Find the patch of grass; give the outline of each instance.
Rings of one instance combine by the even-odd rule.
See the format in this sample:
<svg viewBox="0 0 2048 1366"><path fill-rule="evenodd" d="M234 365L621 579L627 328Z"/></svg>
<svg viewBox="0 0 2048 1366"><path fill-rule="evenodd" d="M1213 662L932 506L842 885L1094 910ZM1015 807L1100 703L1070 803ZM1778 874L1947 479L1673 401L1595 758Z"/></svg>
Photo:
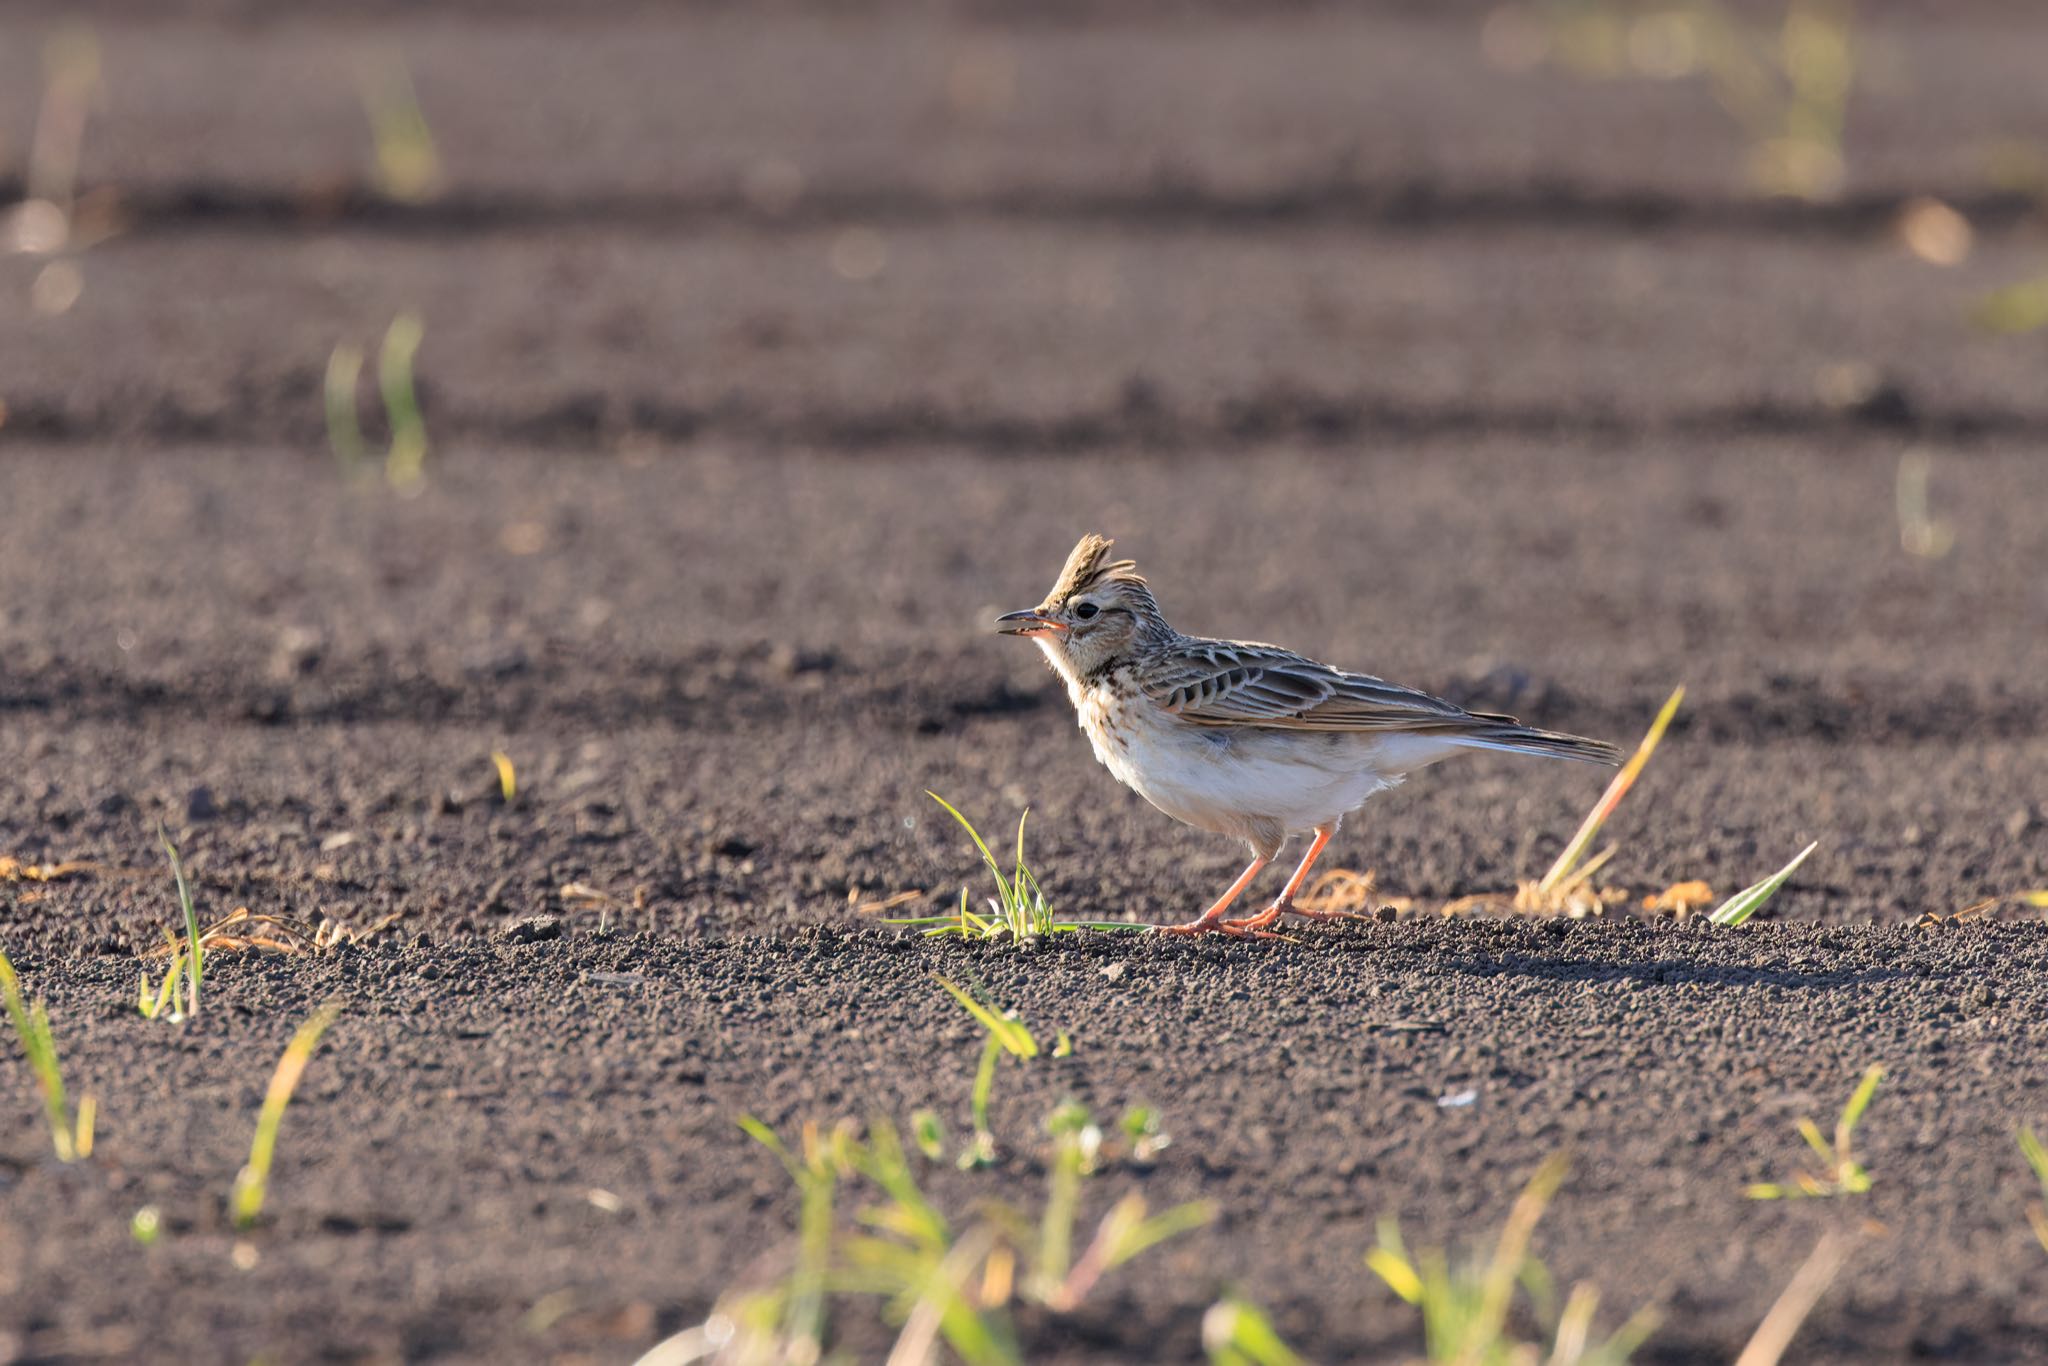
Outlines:
<svg viewBox="0 0 2048 1366"><path fill-rule="evenodd" d="M910 1151L888 1121L872 1121L863 1133L845 1122L828 1131L806 1123L796 1150L760 1120L744 1117L740 1127L779 1158L800 1191L798 1246L792 1270L769 1290L726 1296L708 1323L664 1344L662 1360L819 1361L824 1355L834 1306L879 1305L884 1320L899 1330L890 1361L928 1361L940 1345L970 1366L1005 1366L1022 1361L1009 1308L1020 1301L1063 1315L1083 1305L1103 1277L1161 1244L1213 1220L1214 1207L1199 1201L1150 1216L1143 1197L1133 1191L1112 1205L1075 1256L1079 1180L1093 1170L1101 1134L1083 1108L1066 1104L1046 1121L1054 1143L1046 1202L1037 1213L993 1202L965 1221L947 1215L921 1190ZM848 1224L839 1218L839 1198L850 1191L867 1197Z"/></svg>
<svg viewBox="0 0 2048 1366"><path fill-rule="evenodd" d="M1367 1264L1397 1295L1421 1311L1426 1361L1465 1364L1545 1360L1562 1366L1620 1366L1654 1332L1659 1315L1644 1307L1602 1342L1592 1338L1599 1293L1589 1284L1575 1285L1561 1310L1553 1310L1554 1293L1546 1267L1528 1251L1535 1228L1564 1178L1569 1162L1561 1153L1547 1160L1520 1193L1490 1253L1456 1260L1439 1248L1411 1256L1393 1219L1382 1219L1376 1245L1367 1255ZM1547 1328L1547 1345L1524 1343L1509 1333L1508 1321L1518 1287L1522 1288Z"/></svg>
<svg viewBox="0 0 2048 1366"><path fill-rule="evenodd" d="M2048 1152L2030 1126L2022 1125L2017 1132L2019 1146L2040 1187L2042 1198L2028 1205L2027 1212L2029 1222L2044 1251L2048 1251Z"/></svg>
<svg viewBox="0 0 2048 1366"><path fill-rule="evenodd" d="M1780 870L1731 897L1709 916L1712 924L1728 927L1740 926L1780 889L1793 873L1817 847L1818 841L1810 843Z"/></svg>
<svg viewBox="0 0 2048 1366"><path fill-rule="evenodd" d="M1747 1197L1757 1200L1830 1197L1866 1193L1871 1187L1871 1176L1853 1153L1853 1132L1870 1104L1885 1072L1880 1064L1867 1067L1857 1087L1838 1118L1832 1143L1823 1135L1812 1118L1803 1116L1797 1122L1798 1132L1821 1161L1821 1173L1798 1172L1790 1183L1756 1183L1746 1188Z"/></svg>
<svg viewBox="0 0 2048 1366"><path fill-rule="evenodd" d="M248 1161L235 1178L229 1202L232 1219L238 1229L249 1229L259 1217L266 1197L278 1134L291 1097L321 1039L342 1008L339 1002L330 1002L320 1007L300 1026L282 1054L270 1082L261 1107Z"/></svg>
<svg viewBox="0 0 2048 1366"><path fill-rule="evenodd" d="M1022 1061L1038 1056L1040 1046L1028 1028L1012 1013L1003 1012L941 976L934 979L987 1030L987 1034L976 1075L971 1100L975 1133L973 1143L960 1154L959 1164L964 1168L989 1164L996 1154L988 1113L997 1067L1005 1053Z"/></svg>
<svg viewBox="0 0 2048 1366"><path fill-rule="evenodd" d="M1145 928L1126 922L1084 922L1059 920L1024 857L1024 833L1029 810L1021 815L1017 829L1014 869L1007 875L978 830L960 811L935 793L925 793L946 810L968 835L996 883L996 894L986 899L990 914L983 915L970 909L969 891L963 886L957 915L889 919L886 923L920 928L927 935L953 934L980 940L1008 938L1014 941L1053 934L1092 930L1136 932Z"/></svg>
<svg viewBox="0 0 2048 1366"><path fill-rule="evenodd" d="M140 1015L151 1020L165 1018L174 1023L184 1020L185 1014L178 1004L177 990L187 962L185 949L173 947L169 964L160 982L153 990L147 968L138 970L139 981L137 1005Z"/></svg>
<svg viewBox="0 0 2048 1366"><path fill-rule="evenodd" d="M25 1002L14 966L4 952L0 952L0 995L28 1066L38 1085L56 1157L66 1164L88 1158L92 1152L96 1106L91 1096L81 1098L75 1117L68 1102L52 1028L43 1001Z"/></svg>

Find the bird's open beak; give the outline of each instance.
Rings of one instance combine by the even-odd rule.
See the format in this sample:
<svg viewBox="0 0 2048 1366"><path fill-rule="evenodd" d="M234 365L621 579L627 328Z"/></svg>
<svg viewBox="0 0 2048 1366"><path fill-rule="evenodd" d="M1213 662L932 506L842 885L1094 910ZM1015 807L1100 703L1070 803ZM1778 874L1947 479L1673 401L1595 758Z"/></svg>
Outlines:
<svg viewBox="0 0 2048 1366"><path fill-rule="evenodd" d="M1044 616L1035 608L1004 614L996 620L996 630L1001 633L1022 636L1032 636L1068 630L1065 624Z"/></svg>

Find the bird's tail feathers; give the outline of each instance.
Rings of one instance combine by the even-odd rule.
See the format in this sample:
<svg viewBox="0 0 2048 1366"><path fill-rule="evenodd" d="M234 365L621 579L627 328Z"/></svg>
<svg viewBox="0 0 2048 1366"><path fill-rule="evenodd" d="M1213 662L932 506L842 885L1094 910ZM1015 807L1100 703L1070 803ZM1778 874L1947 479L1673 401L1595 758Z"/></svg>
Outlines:
<svg viewBox="0 0 2048 1366"><path fill-rule="evenodd" d="M1563 758L1612 766L1620 764L1621 754L1616 747L1606 742L1568 734L1505 723L1456 735L1452 742L1463 746L1514 753Z"/></svg>

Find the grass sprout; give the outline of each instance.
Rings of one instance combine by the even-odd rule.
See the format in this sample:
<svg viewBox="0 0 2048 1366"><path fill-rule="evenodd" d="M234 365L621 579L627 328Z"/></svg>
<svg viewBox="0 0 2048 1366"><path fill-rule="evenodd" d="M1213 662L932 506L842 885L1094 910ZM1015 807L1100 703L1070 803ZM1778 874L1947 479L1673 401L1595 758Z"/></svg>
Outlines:
<svg viewBox="0 0 2048 1366"><path fill-rule="evenodd" d="M1366 1264L1402 1299L1422 1311L1426 1361L1448 1363L1491 1363L1542 1359L1563 1366L1618 1366L1628 1360L1656 1328L1658 1315L1646 1306L1604 1340L1595 1341L1593 1327L1599 1299L1597 1290L1585 1282L1574 1287L1561 1310L1550 1312L1554 1296L1546 1267L1528 1251L1535 1227L1564 1179L1569 1160L1561 1153L1545 1161L1518 1197L1490 1253L1456 1260L1439 1248L1410 1255L1395 1221L1384 1218ZM1508 1321L1519 1286L1548 1326L1548 1347L1520 1342L1509 1333Z"/></svg>
<svg viewBox="0 0 2048 1366"><path fill-rule="evenodd" d="M1873 1182L1866 1168L1856 1158L1853 1147L1853 1132L1867 1109L1885 1073L1881 1064L1866 1068L1857 1087L1837 1119L1833 1141L1828 1141L1812 1118L1803 1116L1797 1122L1798 1132L1819 1159L1823 1168L1818 1175L1801 1171L1788 1183L1756 1183L1746 1188L1746 1195L1753 1200L1819 1198L1866 1193Z"/></svg>
<svg viewBox="0 0 2048 1366"><path fill-rule="evenodd" d="M1901 454L1895 480L1895 503L1901 546L1908 554L1925 559L1939 559L1948 554L1955 545L1956 534L1952 522L1932 515L1930 492L1932 462L1924 451L1912 450Z"/></svg>
<svg viewBox="0 0 2048 1366"><path fill-rule="evenodd" d="M75 1116L68 1102L53 1032L43 1001L25 1002L16 971L5 953L0 951L0 994L20 1046L40 1092L55 1154L60 1162L69 1163L89 1158L92 1150L97 1107L91 1096L81 1098Z"/></svg>
<svg viewBox="0 0 2048 1366"><path fill-rule="evenodd" d="M390 444L386 458L387 484L400 493L414 492L422 485L428 446L425 425L418 404L414 374L416 356L424 335L423 322L416 313L401 313L388 327L379 355L378 377L380 394L390 423Z"/></svg>
<svg viewBox="0 0 2048 1366"><path fill-rule="evenodd" d="M153 989L147 969L138 970L139 979L137 1007L140 1014L147 1019L167 1018L170 1022L180 1022L186 1017L177 1000L177 989L187 962L184 949L173 948L170 962L160 982Z"/></svg>
<svg viewBox="0 0 2048 1366"><path fill-rule="evenodd" d="M373 174L378 190L392 200L416 205L434 198L443 186L443 172L434 139L418 100L409 66L401 56L390 54L366 58L357 65L358 91L373 138Z"/></svg>
<svg viewBox="0 0 2048 1366"><path fill-rule="evenodd" d="M996 884L996 894L986 900L989 912L986 916L971 909L969 891L963 886L957 915L890 919L886 923L920 928L927 935L955 934L977 940L1008 938L1017 941L1050 934L1094 930L1135 931L1144 928L1127 922L1078 922L1058 920L1036 877L1024 858L1024 837L1028 808L1020 817L1017 829L1014 868L1008 875L974 825L957 808L929 790L926 794L943 807L970 837Z"/></svg>
<svg viewBox="0 0 2048 1366"><path fill-rule="evenodd" d="M400 313L387 328L378 356L377 383L389 430L389 444L383 459L386 483L397 493L410 495L422 488L429 445L414 376L417 354L424 337L423 321L415 312ZM357 391L365 361L363 350L349 343L339 343L331 350L323 387L323 404L330 447L345 476L355 477L368 465L369 453L357 414Z"/></svg>
<svg viewBox="0 0 2048 1366"><path fill-rule="evenodd" d="M188 993L187 1014L196 1017L199 1013L204 972L205 948L188 882L177 849L160 825L158 832L160 841L170 860L186 933L183 970Z"/></svg>
<svg viewBox="0 0 2048 1366"><path fill-rule="evenodd" d="M518 791L516 772L511 758L503 751L492 750L490 757L496 773L500 796L504 804L509 805L515 801Z"/></svg>
<svg viewBox="0 0 2048 1366"><path fill-rule="evenodd" d="M1005 1053L1022 1061L1038 1056L1039 1046L1031 1031L1013 1014L1004 1012L941 976L937 982L988 1031L970 1098L975 1129L973 1142L958 1159L963 1168L985 1165L993 1160L996 1151L988 1113L998 1063Z"/></svg>
<svg viewBox="0 0 2048 1366"><path fill-rule="evenodd" d="M2041 1198L2028 1206L2027 1213L2030 1225L2044 1251L2048 1251L2048 1152L2030 1126L2022 1125L2017 1132L2017 1139L2022 1152L2040 1186Z"/></svg>
<svg viewBox="0 0 2048 1366"><path fill-rule="evenodd" d="M1305 1360L1282 1340L1264 1311L1242 1299L1232 1296L1219 1301L1205 1312L1201 1327L1203 1347L1213 1366L1306 1366Z"/></svg>
<svg viewBox="0 0 2048 1366"><path fill-rule="evenodd" d="M246 1230L256 1223L266 1198L279 1130L287 1107L297 1085L327 1029L341 1011L340 1002L330 1002L317 1009L295 1033L280 1058L262 1103L248 1160L234 1180L230 1198L230 1212L236 1228Z"/></svg>
<svg viewBox="0 0 2048 1366"><path fill-rule="evenodd" d="M368 452L357 413L356 396L365 356L359 347L342 342L331 351L323 385L325 419L330 448L345 475L353 477L367 462Z"/></svg>
<svg viewBox="0 0 2048 1366"><path fill-rule="evenodd" d="M1818 841L1810 843L1777 872L1732 896L1710 914L1712 924L1728 927L1740 926L1768 901L1817 847Z"/></svg>
<svg viewBox="0 0 2048 1366"><path fill-rule="evenodd" d="M1660 710L1632 756L1617 773L1550 869L1537 882L1522 882L1515 898L1516 909L1583 915L1593 913L1605 904L1606 897L1593 887L1592 879L1619 850L1612 843L1589 860L1585 857L1601 829L1639 777L1658 746L1682 702L1686 689L1677 687Z"/></svg>

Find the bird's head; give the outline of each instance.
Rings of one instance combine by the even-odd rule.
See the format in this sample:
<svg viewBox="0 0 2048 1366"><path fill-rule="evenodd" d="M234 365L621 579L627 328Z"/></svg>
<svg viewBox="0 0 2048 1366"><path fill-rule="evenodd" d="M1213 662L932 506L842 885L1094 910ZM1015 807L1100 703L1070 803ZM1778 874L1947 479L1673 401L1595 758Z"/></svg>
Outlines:
<svg viewBox="0 0 2048 1366"><path fill-rule="evenodd" d="M1126 655L1147 638L1169 631L1150 589L1131 560L1110 560L1111 540L1092 534L1083 537L1070 555L1052 590L1037 607L998 617L995 628L1002 633L1035 638L1055 668L1068 677L1084 677Z"/></svg>

